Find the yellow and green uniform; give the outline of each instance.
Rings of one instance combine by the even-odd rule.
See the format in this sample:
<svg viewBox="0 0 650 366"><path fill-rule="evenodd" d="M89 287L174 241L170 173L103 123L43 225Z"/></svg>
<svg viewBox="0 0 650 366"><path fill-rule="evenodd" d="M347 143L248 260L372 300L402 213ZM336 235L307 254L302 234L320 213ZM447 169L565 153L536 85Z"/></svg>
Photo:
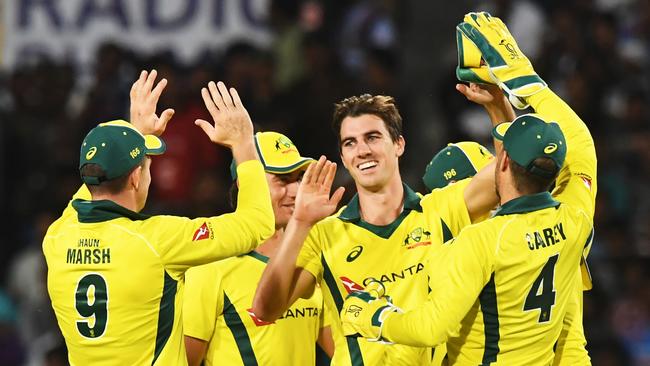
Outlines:
<svg viewBox="0 0 650 366"><path fill-rule="evenodd" d="M430 298L419 308L405 314L392 314L384 323L382 337L397 343L418 346L432 346L446 341L449 365L550 365L554 356L553 348L560 335L567 308L574 297L576 285L580 278L578 268L584 245L590 243L593 237L591 218L584 212L554 200L548 192L515 198L503 205L492 219L466 228L453 240L445 244L445 248L435 260L438 268L432 269L432 290Z"/></svg>
<svg viewBox="0 0 650 366"><path fill-rule="evenodd" d="M538 113L550 121L557 121L565 136L568 148L565 161L557 179L552 195L545 193L519 198L504 205L493 219L466 228L451 245L445 245L442 254L432 257L432 290L430 298L419 310L407 315L392 315L385 323L383 336L392 341L417 345L433 345L446 340L450 364L525 364L588 365L590 361L586 351L582 322L582 289L592 286L585 265L579 273L578 264L583 263L593 238L592 226L596 188L596 157L593 141L586 126L564 101L547 89L527 99ZM545 289L543 279L550 279L551 273L554 287ZM530 234L535 249L531 249L526 234ZM551 299L553 303L549 309L548 304Z"/></svg>
<svg viewBox="0 0 650 366"><path fill-rule="evenodd" d="M548 120L556 121L560 126L565 136L567 143L567 152L565 162L556 180L556 184L552 194L555 199L585 212L589 217L593 219L595 208L595 201L597 190L597 158L593 139L586 125L564 101L563 101L548 88L527 99L536 112ZM582 323L582 290L589 290L592 286L591 280L586 263L586 258L590 249L589 245L584 248L581 266L582 286L578 285L574 300L575 314L571 311L565 320L566 325L556 349L555 365L590 365L590 359L585 348L586 343Z"/></svg>
<svg viewBox="0 0 650 366"><path fill-rule="evenodd" d="M265 176L259 160L241 163L237 171L241 178L238 209L233 213L216 217L192 219L170 216L149 216L136 213L107 200L89 201L89 193L84 187L56 222L51 225L44 239L43 248L48 268L48 290L57 319L67 345L71 365L187 365L183 338L181 312L185 271L190 267L248 252L273 233L273 215Z"/></svg>
<svg viewBox="0 0 650 366"><path fill-rule="evenodd" d="M325 326L322 294L318 286L309 299L298 299L279 319L271 323L263 321L256 317L251 309L255 291L269 258L254 251L245 255L193 268L187 271L183 314L184 334L208 342L208 346L205 358L205 365L315 365L315 349L320 329Z"/></svg>
<svg viewBox="0 0 650 366"><path fill-rule="evenodd" d="M321 221L312 228L297 259L297 265L311 273L321 285L326 307L332 311L332 331L335 343L335 351L331 365L421 365L431 363L431 349L426 347L415 347L372 343L360 338L345 338L342 333L339 314L344 300L350 291L362 289L372 277L381 281L397 305L407 310L415 307L426 300L429 289L426 267L428 256L435 254L444 242L457 234L470 220L463 193L470 180L464 180L444 188L435 190L422 198L404 184L404 210L394 222L385 226L377 226L364 222L360 217L358 196L356 196L336 214Z"/></svg>

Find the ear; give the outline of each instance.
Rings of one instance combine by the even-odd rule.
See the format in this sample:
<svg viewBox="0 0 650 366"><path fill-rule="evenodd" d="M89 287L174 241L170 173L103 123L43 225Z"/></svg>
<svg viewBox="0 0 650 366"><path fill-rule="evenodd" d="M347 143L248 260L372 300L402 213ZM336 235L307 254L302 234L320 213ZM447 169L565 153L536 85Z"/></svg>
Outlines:
<svg viewBox="0 0 650 366"><path fill-rule="evenodd" d="M509 156L505 150L502 150L501 153L501 161L498 167L501 172L505 172L505 171L509 170L510 161L510 157Z"/></svg>
<svg viewBox="0 0 650 366"><path fill-rule="evenodd" d="M130 173L129 178L129 184L137 191L139 188L142 177L142 165L139 165Z"/></svg>
<svg viewBox="0 0 650 366"><path fill-rule="evenodd" d="M403 154L405 150L405 140L403 136L401 135L400 135L395 143L396 145L396 149L397 157L401 157Z"/></svg>

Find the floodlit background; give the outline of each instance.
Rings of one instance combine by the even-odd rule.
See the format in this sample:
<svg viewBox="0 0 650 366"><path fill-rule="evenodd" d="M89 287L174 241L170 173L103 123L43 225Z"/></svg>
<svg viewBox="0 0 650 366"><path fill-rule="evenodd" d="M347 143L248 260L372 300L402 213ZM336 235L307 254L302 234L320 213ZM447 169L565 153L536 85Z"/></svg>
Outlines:
<svg viewBox="0 0 650 366"><path fill-rule="evenodd" d="M650 102L650 0L475 1L377 0L335 1L320 0L3 0L0 4L0 198L2 221L0 264L0 365L60 365L66 357L45 288L45 264L39 247L47 226L58 216L80 183L77 170L79 145L84 135L99 122L128 117L128 90L141 69L154 69L170 81L159 108L176 108L176 114L164 136L169 152L154 159L152 192L145 212L200 216L227 212L230 152L212 145L192 121L208 117L199 90L210 80L222 80L237 88L258 129L285 132L305 155L317 157L321 154L338 161L335 136L329 128L334 101L364 92L396 96L403 118L407 149L401 164L404 181L422 193L421 176L430 157L447 143L471 139L490 146L489 123L486 114L455 91L455 26L467 11L486 10L504 19L543 79L573 107L589 127L595 139L599 161L596 237L589 260L596 288L585 294L585 328L594 365L650 365ZM350 185L350 178L341 170L337 184Z"/></svg>

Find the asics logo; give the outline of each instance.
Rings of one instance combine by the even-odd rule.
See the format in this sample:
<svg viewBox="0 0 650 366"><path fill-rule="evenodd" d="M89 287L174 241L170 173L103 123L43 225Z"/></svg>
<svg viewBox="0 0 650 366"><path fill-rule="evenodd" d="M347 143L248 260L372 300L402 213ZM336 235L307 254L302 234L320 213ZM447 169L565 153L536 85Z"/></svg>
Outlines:
<svg viewBox="0 0 650 366"><path fill-rule="evenodd" d="M352 250L348 255L346 259L347 262L351 262L355 260L360 256L363 251L363 247L361 246L357 246L352 249Z"/></svg>
<svg viewBox="0 0 650 366"><path fill-rule="evenodd" d="M556 151L558 147L557 144L553 143L551 143L544 148L544 152L547 154L550 154Z"/></svg>
<svg viewBox="0 0 650 366"><path fill-rule="evenodd" d="M88 160L92 159L95 155L97 151L97 148L94 146L90 148L85 156L87 160Z"/></svg>

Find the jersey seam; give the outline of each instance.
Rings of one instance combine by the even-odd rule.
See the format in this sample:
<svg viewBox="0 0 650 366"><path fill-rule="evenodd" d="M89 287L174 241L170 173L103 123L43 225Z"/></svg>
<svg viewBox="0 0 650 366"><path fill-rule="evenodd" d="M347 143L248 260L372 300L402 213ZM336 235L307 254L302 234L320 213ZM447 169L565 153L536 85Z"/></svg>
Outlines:
<svg viewBox="0 0 650 366"><path fill-rule="evenodd" d="M112 226L122 230L132 235L141 239L158 258L160 258L160 254L156 251L146 238L140 234L135 233L119 225L114 224L110 224L110 226Z"/></svg>

